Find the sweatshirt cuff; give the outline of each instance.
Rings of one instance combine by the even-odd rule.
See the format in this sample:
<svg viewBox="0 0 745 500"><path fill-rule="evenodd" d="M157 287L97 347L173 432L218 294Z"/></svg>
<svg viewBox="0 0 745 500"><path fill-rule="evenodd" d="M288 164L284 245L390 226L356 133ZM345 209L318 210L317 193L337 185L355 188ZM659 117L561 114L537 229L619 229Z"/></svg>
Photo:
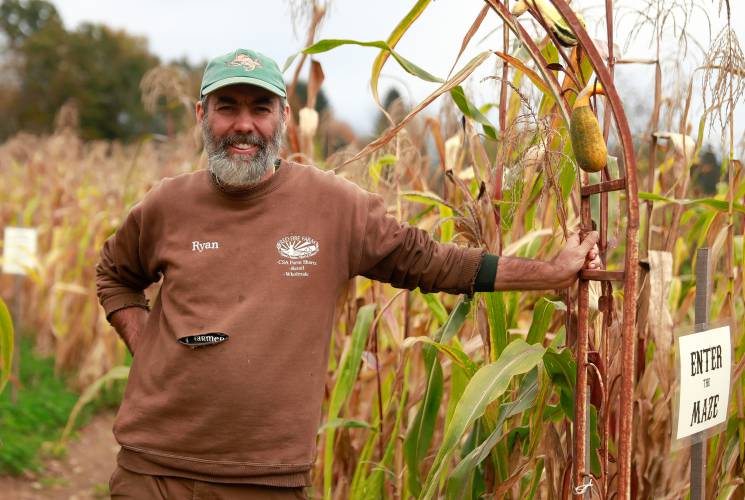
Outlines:
<svg viewBox="0 0 745 500"><path fill-rule="evenodd" d="M483 248L464 248L461 272L458 287L453 289L446 289L440 290L450 293L464 293L470 296L474 295L474 288L477 272L481 264L481 259L485 251Z"/></svg>
<svg viewBox="0 0 745 500"><path fill-rule="evenodd" d="M143 293L129 292L115 295L102 301L102 306L105 312L107 320L110 320L111 315L115 312L122 309L130 307L140 307L149 310L149 304Z"/></svg>
<svg viewBox="0 0 745 500"><path fill-rule="evenodd" d="M473 288L475 292L490 292L494 291L494 287L498 266L499 256L488 253L484 253L481 259L480 265L475 279Z"/></svg>

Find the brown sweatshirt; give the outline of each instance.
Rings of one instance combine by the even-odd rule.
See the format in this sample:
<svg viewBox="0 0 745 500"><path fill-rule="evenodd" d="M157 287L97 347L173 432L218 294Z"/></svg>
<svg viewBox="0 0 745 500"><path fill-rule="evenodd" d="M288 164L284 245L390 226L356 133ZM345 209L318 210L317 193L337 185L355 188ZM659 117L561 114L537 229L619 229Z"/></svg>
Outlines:
<svg viewBox="0 0 745 500"><path fill-rule="evenodd" d="M178 476L209 481L294 486L308 486L316 451L316 434L320 423L329 345L337 296L347 280L358 275L421 291L471 292L483 250L435 243L423 230L400 224L387 213L382 199L339 177L307 166L285 162L269 180L251 188L231 191L222 190L206 170L162 180L134 207L121 228L104 244L97 270L98 295L108 317L115 311L130 306L148 307L142 290L162 276L163 282L137 346L125 395L113 429L120 446L119 465L136 472Z"/></svg>

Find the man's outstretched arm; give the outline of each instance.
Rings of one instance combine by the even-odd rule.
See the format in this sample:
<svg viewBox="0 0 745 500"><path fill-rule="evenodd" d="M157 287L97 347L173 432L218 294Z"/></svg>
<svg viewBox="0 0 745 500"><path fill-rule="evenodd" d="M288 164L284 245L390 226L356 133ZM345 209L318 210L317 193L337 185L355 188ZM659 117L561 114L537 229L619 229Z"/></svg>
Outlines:
<svg viewBox="0 0 745 500"><path fill-rule="evenodd" d="M597 232L590 232L582 242L579 241L579 236L575 234L568 239L566 245L556 257L549 261L536 260L513 257L500 257L494 282L494 290L498 291L517 290L541 290L567 288L577 280L579 271L583 268L588 269L598 269L602 266L598 254L597 243L599 236Z"/></svg>

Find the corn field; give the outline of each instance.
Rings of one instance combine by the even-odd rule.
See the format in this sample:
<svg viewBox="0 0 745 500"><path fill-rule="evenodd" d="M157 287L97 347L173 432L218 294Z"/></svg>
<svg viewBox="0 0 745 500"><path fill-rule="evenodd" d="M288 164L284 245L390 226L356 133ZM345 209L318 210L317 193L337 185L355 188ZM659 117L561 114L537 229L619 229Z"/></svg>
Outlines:
<svg viewBox="0 0 745 500"><path fill-rule="evenodd" d="M620 498L619 444L624 288L619 283L589 281L589 357L599 376L589 369L588 472L584 490L572 477L577 377L577 287L549 292L490 292L468 297L405 291L358 276L338 299L328 365L324 418L319 428L313 499L444 498ZM427 230L437 241L484 248L498 255L550 260L582 221L581 186L620 178L629 162L607 98L596 94L589 100L608 147L607 166L597 174L579 170L570 134L571 109L579 93L598 79L598 69L552 4L565 1L486 1L468 33L447 35L460 50L478 43L475 34L494 30L474 59L455 61L447 78L432 75L395 48L432 2L418 0L382 42L322 38L321 21L328 13L323 2L291 2L296 19L307 28L307 43L286 73L290 95L301 78L308 81L307 103L288 128L285 157L337 173L384 197L391 213L401 221ZM611 76L616 65L637 65L654 69L652 106L645 131L632 137L639 187L638 200L629 200L623 190L606 193L588 206L593 221L608 221L600 251L607 271L624 271L630 205L639 205L639 263L637 272L629 498L685 498L689 490L689 449L671 451L675 384L674 335L694 330L695 252L704 246L711 249L712 274L711 317L727 321L733 329L733 381L726 430L707 441L706 498L745 498L745 285L742 271L745 267L745 135L734 127L745 90L745 59L729 18L730 1L646 0L620 6L609 0L601 7L584 13L584 22L605 25L606 39L594 40ZM159 179L206 167L198 128L166 138L152 136L132 144L81 141L63 109L54 134L42 137L19 133L0 146L1 225L36 227L39 231L39 262L21 285L23 329L33 335L37 350L54 355L58 372L72 374L77 389L86 388L125 362L125 347L108 324L95 294L95 264L104 241L117 229L132 206ZM388 124L378 137L329 152L329 137L339 131L331 119L312 110L323 81L323 53L342 49L378 52L370 74L372 94ZM664 34L684 39L688 15L698 9L728 20L681 86L665 76ZM419 104L382 106L378 88L382 70L389 65L400 65L410 78L433 82L436 89ZM709 135L722 139L715 193L704 194L690 172L700 161ZM159 95L184 104L193 100L166 67L143 80L143 100L154 103ZM658 57L648 61L614 55L620 41L649 31ZM474 102L466 84L475 71L490 65L496 70L482 85L494 90L490 102ZM623 14L634 19L632 31L613 34L614 21ZM0 289L7 303L14 283L2 275ZM695 117L696 101L703 96L703 111Z"/></svg>

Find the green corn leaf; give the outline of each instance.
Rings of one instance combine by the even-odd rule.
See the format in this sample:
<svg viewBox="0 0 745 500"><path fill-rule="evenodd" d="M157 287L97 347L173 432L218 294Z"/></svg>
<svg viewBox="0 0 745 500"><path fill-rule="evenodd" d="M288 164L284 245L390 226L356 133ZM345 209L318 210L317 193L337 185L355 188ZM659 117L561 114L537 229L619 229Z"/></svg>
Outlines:
<svg viewBox="0 0 745 500"><path fill-rule="evenodd" d="M730 483L722 486L717 497L717 500L728 500L734 497L734 494L739 487L740 487L740 483L733 483L735 484Z"/></svg>
<svg viewBox="0 0 745 500"><path fill-rule="evenodd" d="M428 337L422 336L416 337L408 337L402 344L402 348L406 349L418 343L433 347L447 356L465 372L469 378L473 376L478 369L478 365L472 361L464 351L460 347L453 345L447 345L436 341Z"/></svg>
<svg viewBox="0 0 745 500"><path fill-rule="evenodd" d="M352 334L350 347L342 359L330 400L328 412L328 421L332 421L337 418L353 387L359 371L362 353L366 344L375 309L375 304L368 304L359 309ZM324 498L331 499L331 487L333 460L333 449L335 430L332 426L326 430L326 443L324 451Z"/></svg>
<svg viewBox="0 0 745 500"><path fill-rule="evenodd" d="M0 394L2 393L10 377L14 346L14 331L12 319L4 301L0 298L0 389Z"/></svg>
<svg viewBox="0 0 745 500"><path fill-rule="evenodd" d="M385 480L394 481L395 474L390 469L393 461L395 449L398 442L398 436L404 411L406 407L406 397L400 398L396 414L396 419L391 434L381 461L373 470L366 482L364 500L377 500L384 497L383 493Z"/></svg>
<svg viewBox="0 0 745 500"><path fill-rule="evenodd" d="M598 452L600 448L601 439L600 437L598 423L598 413L597 409L594 405L590 405L590 447L590 466L592 474L599 476L600 474L600 458Z"/></svg>
<svg viewBox="0 0 745 500"><path fill-rule="evenodd" d="M359 455L352 482L350 489L350 498L355 499L363 497L365 493L366 477L366 472L372 460L376 446L378 433L372 429Z"/></svg>
<svg viewBox="0 0 745 500"><path fill-rule="evenodd" d="M561 190L562 198L565 202L568 200L577 178L576 168L574 163L569 155L563 155L560 164L559 185ZM571 144L568 141L567 144Z"/></svg>
<svg viewBox="0 0 745 500"><path fill-rule="evenodd" d="M459 441L473 422L483 414L489 404L502 395L507 388L513 376L528 372L540 362L545 351L543 347L538 345L530 345L518 338L507 346L498 360L481 368L473 377L466 388L456 408L450 424L446 430L439 450L429 474L420 498L429 499L435 495L449 458L455 450Z"/></svg>
<svg viewBox="0 0 745 500"><path fill-rule="evenodd" d="M433 206L450 209L455 214L459 216L464 215L459 210L452 205L435 194L430 192L412 191L401 191L400 196L406 200L424 204L429 206Z"/></svg>
<svg viewBox="0 0 745 500"><path fill-rule="evenodd" d="M439 225L440 229L440 242L447 243L451 241L455 232L455 224L453 218L453 210L443 205L439 205L440 221Z"/></svg>
<svg viewBox="0 0 745 500"><path fill-rule="evenodd" d="M387 468L386 463L386 455L381 462L374 462L374 452L378 447L381 438L379 433L380 429L380 416L376 397L370 408L373 423L370 427L370 431L354 472L348 498L355 500L361 500L380 496L382 484L374 478L379 471L385 472ZM381 390L383 405L382 415L388 415L392 406L396 406L400 409L401 405L405 403L408 392L408 379L410 363L407 362L404 366L403 388L399 394L394 394L395 384L395 373L388 373L383 382ZM395 428L393 432L397 437Z"/></svg>
<svg viewBox="0 0 745 500"><path fill-rule="evenodd" d="M528 492L527 499L530 500L534 499L542 476L544 465L544 458L539 458L536 464L535 469L532 473L533 476L531 482L530 488Z"/></svg>
<svg viewBox="0 0 745 500"><path fill-rule="evenodd" d="M427 305L434 315L436 319L440 325L444 325L447 321L449 317L447 311L435 294L430 293L426 294L422 293L421 295Z"/></svg>
<svg viewBox="0 0 745 500"><path fill-rule="evenodd" d="M448 399L448 405L444 424L444 428L448 428L458 402L462 396L466 386L472 375L468 375L458 364L454 364L451 366L450 387L450 395ZM457 339L454 339L453 343L457 343Z"/></svg>
<svg viewBox="0 0 745 500"><path fill-rule="evenodd" d="M435 340L443 344L448 343L453 336L458 333L463 325L469 313L471 305L471 301L466 295L461 295L458 302L442 327L435 335Z"/></svg>
<svg viewBox="0 0 745 500"><path fill-rule="evenodd" d="M439 97L461 83L491 55L490 51L484 51L476 56L457 73L452 78L445 82L410 111L396 126L392 127L379 137L371 142L356 154L344 162L344 164L351 163L379 149L390 142L406 124Z"/></svg>
<svg viewBox="0 0 745 500"><path fill-rule="evenodd" d="M485 134L493 140L497 140L497 133L495 127L485 115L468 100L462 87L463 86L458 85L449 92L456 105L463 114L482 125Z"/></svg>
<svg viewBox="0 0 745 500"><path fill-rule="evenodd" d="M339 418L328 421L319 428L318 435L328 429L345 428L360 428L369 429L371 428L370 424L364 421L355 420L351 419L343 419Z"/></svg>
<svg viewBox="0 0 745 500"><path fill-rule="evenodd" d="M574 389L576 381L576 364L569 349L564 349L559 352L550 347L544 355L543 359L544 367L552 382L558 389L560 398L560 402L559 406L567 418L573 420L574 416Z"/></svg>
<svg viewBox="0 0 745 500"><path fill-rule="evenodd" d="M419 474L419 467L431 444L437 418L443 394L443 375L441 366L434 349L430 347L425 347L424 351L425 371L427 375L425 392L417 413L408 430L404 443L404 457L407 467L407 485L412 495L419 495L421 488L421 480Z"/></svg>
<svg viewBox="0 0 745 500"><path fill-rule="evenodd" d="M431 2L431 0L419 0L399 23L387 39L388 46L392 49L396 45L403 35ZM384 113L388 112L381 106L378 88L378 83L381 71L390 54L389 50L381 50L373 63L371 77L371 90L376 104Z"/></svg>
<svg viewBox="0 0 745 500"><path fill-rule="evenodd" d="M503 425L507 419L528 409L534 404L538 389L538 369L532 369L521 382L517 398L512 402L500 405L500 415L494 430L482 443L463 458L449 476L447 488L447 498L455 500L462 498L466 493L470 474L489 454L492 449L503 436Z"/></svg>
<svg viewBox="0 0 745 500"><path fill-rule="evenodd" d="M663 196L658 194L646 192L639 192L638 196L640 200L649 200L658 202L678 204L684 206L700 206L720 212L727 213L729 209L729 204L727 200L712 198L688 199L676 199ZM745 214L745 206L739 203L734 203L732 208L736 211Z"/></svg>
<svg viewBox="0 0 745 500"><path fill-rule="evenodd" d="M361 498L364 494L368 469L372 463L372 458L376 447L379 428L379 416L377 411L373 410L375 415L374 423L370 427L367 439L359 455L359 458L352 479L350 490L350 498ZM383 400L387 402L384 406L384 415L386 410L389 399L385 394L389 394L388 389L389 384L384 383L382 391L384 395ZM404 368L405 374L404 381L409 372L409 366L408 361ZM378 407L374 403L373 407Z"/></svg>
<svg viewBox="0 0 745 500"><path fill-rule="evenodd" d="M552 318L554 312L556 308L556 303L543 297L535 304L531 325L526 340L528 344L542 343L544 339Z"/></svg>
<svg viewBox="0 0 745 500"><path fill-rule="evenodd" d="M368 304L359 309L351 338L351 344L349 349L341 361L336 383L332 392L329 407L328 414L330 420L337 418L340 411L347 398L351 392L359 371L361 356L365 346L374 314L375 304Z"/></svg>
<svg viewBox="0 0 745 500"><path fill-rule="evenodd" d="M506 313L503 292L491 292L482 294L484 295L487 311L487 316L490 333L490 340L491 344L490 348L491 362L496 361L509 342L509 335L507 330Z"/></svg>
<svg viewBox="0 0 745 500"><path fill-rule="evenodd" d="M281 69L282 73L285 73L290 67L301 53L300 51L289 56L285 61Z"/></svg>
<svg viewBox="0 0 745 500"><path fill-rule="evenodd" d="M125 380L129 377L130 368L127 366L116 366L100 377L88 386L83 392L73 408L71 412L66 425L59 442L62 446L68 438L73 429L76 420L79 413L85 405L93 401L103 386L111 381L120 380Z"/></svg>
<svg viewBox="0 0 745 500"><path fill-rule="evenodd" d="M416 226L423 218L429 214L434 211L435 207L436 206L432 205L425 208L419 212L410 217L407 221L408 224L412 226Z"/></svg>
<svg viewBox="0 0 745 500"><path fill-rule="evenodd" d="M565 387L568 391L573 392L576 380L576 366L571 353L570 349L566 348L558 351L551 348L546 351L543 359L544 365L553 383Z"/></svg>
<svg viewBox="0 0 745 500"><path fill-rule="evenodd" d="M371 162L368 168L368 171L374 188L377 189L381 176L383 168L388 165L394 165L397 161L396 155L387 154L382 156L375 161Z"/></svg>
<svg viewBox="0 0 745 500"><path fill-rule="evenodd" d="M506 315L507 323L507 328L514 328L516 324L517 320L516 319L519 312L519 305L520 295L516 292L506 292L506 302L507 310Z"/></svg>
<svg viewBox="0 0 745 500"><path fill-rule="evenodd" d="M539 107L538 116L542 117L546 116L554 109L556 101L551 93L545 94L545 92L541 98ZM540 52L548 64L555 63L559 63L559 54L554 44L548 43ZM526 52L526 57L530 57L530 54ZM513 57L517 56L513 53Z"/></svg>
<svg viewBox="0 0 745 500"><path fill-rule="evenodd" d="M393 50L387 42L381 41L364 42L355 40L345 39L324 39L303 50L305 54L316 54L326 52L343 45L354 45L378 48L390 54L406 72L428 82L441 83L445 82L440 78L436 77L405 58Z"/></svg>

